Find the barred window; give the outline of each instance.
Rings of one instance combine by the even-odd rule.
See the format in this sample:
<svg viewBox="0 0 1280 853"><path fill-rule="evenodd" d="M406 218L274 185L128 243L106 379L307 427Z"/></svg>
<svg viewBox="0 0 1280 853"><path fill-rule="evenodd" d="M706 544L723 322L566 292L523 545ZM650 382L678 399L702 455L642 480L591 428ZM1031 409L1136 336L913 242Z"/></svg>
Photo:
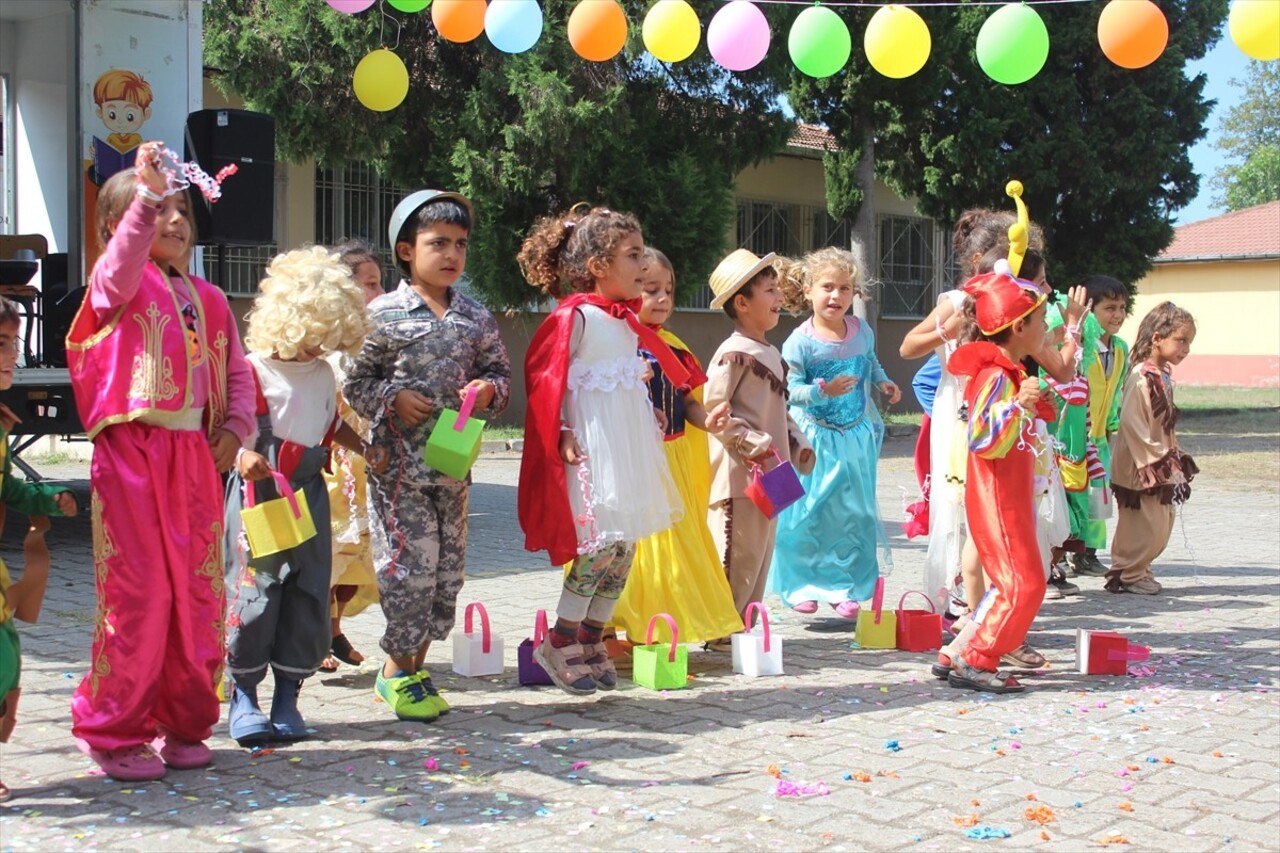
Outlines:
<svg viewBox="0 0 1280 853"><path fill-rule="evenodd" d="M936 225L927 218L903 216L881 216L879 222L878 234L879 252L879 276L883 293L882 316L916 318L926 316L931 309L934 297L935 278L946 271L938 269L935 242Z"/></svg>
<svg viewBox="0 0 1280 853"><path fill-rule="evenodd" d="M380 176L369 164L350 162L338 168L317 168L315 186L315 233L317 242L331 247L345 239L363 239L371 245L383 268L384 284L391 288L400 278L386 234L391 213L398 202L412 191L398 186Z"/></svg>

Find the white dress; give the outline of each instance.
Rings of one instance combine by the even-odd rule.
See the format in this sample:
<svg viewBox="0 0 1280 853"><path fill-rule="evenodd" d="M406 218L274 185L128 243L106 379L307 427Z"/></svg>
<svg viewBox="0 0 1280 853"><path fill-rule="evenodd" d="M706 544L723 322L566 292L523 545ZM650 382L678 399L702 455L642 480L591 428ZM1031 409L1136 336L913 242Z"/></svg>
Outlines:
<svg viewBox="0 0 1280 853"><path fill-rule="evenodd" d="M951 340L938 347L937 353L942 369L931 414L930 441L930 503L929 538L924 571L924 588L941 612L945 612L950 594L959 577L964 533L964 485L967 439L964 433L967 425L959 420L964 388L962 380L947 369L947 362L959 343ZM943 294L938 301L949 300L956 312L962 311L965 295L961 290L952 290Z"/></svg>
<svg viewBox="0 0 1280 853"><path fill-rule="evenodd" d="M590 553L611 542L633 543L667 529L683 514L682 501L670 473L662 445L663 439L647 389L648 362L639 354L638 338L626 323L589 304L578 308L583 320L582 334L572 342L564 411L587 458L580 466L566 465L567 486L578 537L579 553Z"/></svg>

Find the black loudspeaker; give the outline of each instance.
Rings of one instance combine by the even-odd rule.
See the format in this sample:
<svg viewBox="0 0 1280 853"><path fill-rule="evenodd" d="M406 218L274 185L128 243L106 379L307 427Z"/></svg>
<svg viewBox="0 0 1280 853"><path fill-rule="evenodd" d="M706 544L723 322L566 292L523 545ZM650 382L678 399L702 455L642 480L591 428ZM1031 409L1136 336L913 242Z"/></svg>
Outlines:
<svg viewBox="0 0 1280 853"><path fill-rule="evenodd" d="M263 245L274 242L274 202L275 196L274 121L269 115L234 109L209 109L190 113L186 123L185 159L195 161L212 177L228 165L235 164L238 172L225 178L221 186L221 198L210 204L194 184L190 191L195 210L199 244Z"/></svg>

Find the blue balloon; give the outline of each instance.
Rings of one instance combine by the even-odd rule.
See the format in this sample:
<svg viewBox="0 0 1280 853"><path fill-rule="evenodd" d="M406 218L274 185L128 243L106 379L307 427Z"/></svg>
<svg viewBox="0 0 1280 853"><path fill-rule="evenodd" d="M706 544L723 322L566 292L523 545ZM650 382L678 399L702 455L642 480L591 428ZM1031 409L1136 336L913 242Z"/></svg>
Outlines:
<svg viewBox="0 0 1280 853"><path fill-rule="evenodd" d="M533 47L541 36L543 25L543 12L536 0L490 0L485 16L485 33L494 47L504 52L514 54L526 51Z"/></svg>

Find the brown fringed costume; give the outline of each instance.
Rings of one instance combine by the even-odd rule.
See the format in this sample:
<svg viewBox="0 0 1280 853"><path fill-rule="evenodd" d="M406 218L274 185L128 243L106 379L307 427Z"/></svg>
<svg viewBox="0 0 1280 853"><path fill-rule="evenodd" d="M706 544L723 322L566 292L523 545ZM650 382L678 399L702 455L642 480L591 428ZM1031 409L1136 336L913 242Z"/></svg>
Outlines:
<svg viewBox="0 0 1280 853"><path fill-rule="evenodd" d="M746 460L775 448L783 461L789 460L802 474L811 472L813 464L812 454L803 467L799 461L801 451L813 449L787 411L786 370L779 351L771 345L735 332L720 346L710 362L704 393L704 405L708 411L727 399L732 410L729 425L710 444L712 479L708 523L725 567L738 612L742 614L749 603L762 600L774 545L776 519L768 519L744 493L753 476Z"/></svg>
<svg viewBox="0 0 1280 853"><path fill-rule="evenodd" d="M1113 567L1107 576L1107 589L1117 591L1144 578L1154 577L1150 565L1167 547L1174 521L1174 503L1184 503L1190 495L1190 483L1198 469L1193 459L1179 448L1175 433L1178 410L1173 402L1171 383L1167 375L1147 361L1131 371L1124 388L1119 430L1116 435L1111 475L1118 513L1118 523L1111 550Z"/></svg>

